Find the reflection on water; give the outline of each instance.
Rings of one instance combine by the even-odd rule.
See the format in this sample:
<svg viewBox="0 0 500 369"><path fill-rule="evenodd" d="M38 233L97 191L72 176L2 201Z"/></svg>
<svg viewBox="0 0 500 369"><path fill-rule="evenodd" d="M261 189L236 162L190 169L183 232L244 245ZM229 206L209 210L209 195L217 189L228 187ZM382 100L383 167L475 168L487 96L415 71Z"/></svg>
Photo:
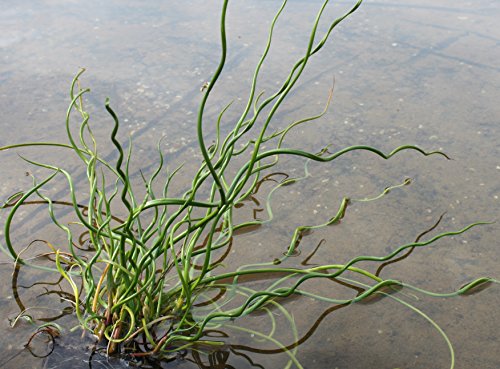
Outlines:
<svg viewBox="0 0 500 369"><path fill-rule="evenodd" d="M436 230L456 229L476 220L498 220L500 185L499 107L498 103L500 31L496 24L500 11L495 1L480 0L473 3L461 1L368 2L336 32L323 53L314 60L291 99L279 112L277 121L287 122L316 114L323 108L334 76L336 93L329 114L318 123L290 136L289 145L313 150L332 142L335 147L363 143L389 150L401 144L415 143L429 149L443 149L453 158L452 162L407 154L384 162L365 154L344 158L331 167L311 166L311 182L285 187L276 197L274 224L237 236L229 262L241 257L250 262L280 258L296 225L330 217L343 195L361 199L405 178L414 178L413 184L376 203L355 207L339 225L315 232L301 239L299 259L310 265L319 262L342 262L361 254L381 255L415 238L438 222L440 215L446 213ZM108 137L109 121L101 106L108 95L124 123L124 130L133 137L136 157L133 175L151 172L157 139L166 134L163 147L171 167L198 157L193 129L200 89L215 69L219 52L217 28L218 1L87 2L48 0L43 2L6 0L0 16L0 107L2 112L0 144L29 141L64 141L63 123L70 79L81 66L87 67L85 82L94 89L89 98L93 130L97 137ZM305 368L446 368L450 363L444 340L427 321L391 298L341 307L300 297L283 302L293 314L299 334L298 357ZM0 265L1 280L15 282L17 289L4 282L1 292L0 308L4 317L1 337L2 367L65 368L124 368L125 362L118 358L108 361L89 340L82 345L79 330L55 338L54 352L46 358L37 358L22 347L33 333L33 326L23 319L12 330L7 322L28 306L43 307L29 312L36 318L55 319L65 327L75 326L65 284L56 277L22 269L17 275L10 263ZM491 225L442 242L385 267L380 273L437 292L453 291L473 279L487 274L498 279L498 225ZM498 352L500 317L495 312L500 301L498 286L494 285L472 296L449 299L429 299L404 290L392 295L404 297L435 320L455 343L457 368L500 368ZM207 111L207 120L216 118L221 108L234 98L236 105L244 103L251 75L266 36L267 23L279 4L269 1L233 1L228 16L229 51L227 67ZM275 346L229 327L223 330L225 346L217 351L204 350L183 353L171 363L142 363L143 367L216 368L275 368L285 366L289 358ZM269 61L264 65L261 89L271 92L301 52L318 2L291 1L278 28ZM2 199L29 186L31 180L23 174L34 169L18 159L15 152L2 153L0 195ZM21 228L15 238L25 245L34 239L49 239L54 231L42 210L23 209L20 213ZM31 158L43 157L46 162L61 162L61 152L35 149L17 151ZM259 216L263 198L258 196L240 211L246 217ZM34 343L38 357L53 348L51 339L41 334ZM332 4L324 18L331 19L350 4ZM302 171L303 163L291 162L281 169L287 173ZM255 315L240 323L245 326L260 325L265 319ZM281 335L290 349L296 344L284 327ZM67 195L63 187L50 189L62 201ZM333 284L320 282L316 288L329 292ZM207 141L214 137L215 128L207 126ZM257 245L267 250L260 256L251 251ZM68 167L76 166L74 158L63 158ZM227 125L235 117L227 112ZM33 254L44 247L34 244Z"/></svg>
<svg viewBox="0 0 500 369"><path fill-rule="evenodd" d="M117 368L130 367L153 368L189 367L205 369L224 368L266 368L260 359L261 355L278 355L293 352L302 345L308 342L332 313L338 313L342 309L350 308L350 304L337 304L328 307L319 313L302 334L281 343L282 347L271 346L264 344L273 336L260 335L255 331L245 329L245 324L232 323L216 329L207 329L203 339L221 342L222 346L211 346L201 344L190 350L181 350L161 360L149 356L137 357L126 352L110 358L106 356L107 347L84 335L78 331L74 333L67 332L61 337L55 326L48 325L32 334L27 340L24 350L19 350L3 359L2 367L18 366L24 356L32 366L39 360L45 368L51 369L74 368ZM75 319L62 319L75 310L69 302L75 299L66 291L61 279L53 281L40 280L27 286L19 283L19 273L22 268L19 264L12 275L12 287L15 301L21 311L27 312L22 317L30 317L42 323L59 322L66 320L66 324L76 324ZM39 313L28 312L23 301L24 295L40 297L52 294L60 296L60 306L56 307L52 298L50 312L45 309L40 309ZM399 295L412 293L403 291L398 285L381 288L378 293L362 300L361 305L380 303L382 298L395 294ZM363 294L367 289L343 278L329 280L335 284L349 289L357 296ZM282 306L288 306L291 300L302 304L307 303L303 297L293 296L291 298L275 300ZM265 328L266 314L256 313L260 328ZM279 313L285 311L276 303L279 308L271 313L277 315L271 319L274 323L279 322ZM139 338L135 354L148 345ZM271 274L258 276L253 280L272 279L277 277ZM275 359L271 365L288 366L285 362L280 365L280 361ZM492 284L484 283L477 288L483 290ZM237 331L249 333L251 338L239 335ZM20 317L18 321L11 321L12 326L23 323ZM289 322L283 321L283 327L289 330ZM286 337L285 333L281 332L280 339ZM215 296L216 302L221 296ZM204 304L197 304L200 308ZM246 284L252 281L246 280Z"/></svg>

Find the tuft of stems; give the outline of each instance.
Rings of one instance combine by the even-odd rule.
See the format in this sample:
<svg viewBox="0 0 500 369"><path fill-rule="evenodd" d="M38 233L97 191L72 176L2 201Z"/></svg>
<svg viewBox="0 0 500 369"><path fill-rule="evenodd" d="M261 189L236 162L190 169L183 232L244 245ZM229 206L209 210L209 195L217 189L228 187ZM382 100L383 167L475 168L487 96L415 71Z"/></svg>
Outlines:
<svg viewBox="0 0 500 369"><path fill-rule="evenodd" d="M165 355L198 343L218 344L216 340L203 339L205 331L226 321L245 316L257 310L277 306L293 328L293 318L276 299L295 295L303 295L338 304L348 304L360 301L390 286L410 287L422 293L433 294L400 281L384 279L357 265L365 261L386 262L399 256L406 250L424 247L442 238L460 234L484 222L474 223L459 230L442 233L426 240L406 244L383 256L357 256L346 263L305 267L282 267L282 263L294 253L301 238L309 231L340 222L352 201L374 201L386 195L392 189L409 183L389 187L373 199L353 200L343 198L335 215L314 225L304 225L295 230L286 253L279 258L257 265L241 265L233 272L217 273L222 267L222 261L214 256L215 251L230 248L236 231L261 225L272 220L271 196L282 187L306 179L308 162L332 163L336 159L354 151L368 151L386 160L403 151L415 151L425 156L436 155L449 159L440 151L426 151L414 145L400 146L387 153L370 146L360 145L347 147L332 153L325 147L314 153L284 146L285 138L292 129L324 116L330 102L331 94L323 113L291 123L284 129L270 132L274 116L298 81L309 62L324 46L335 27L358 9L362 1L357 1L348 12L333 21L322 36L318 35L318 25L328 1L321 3L311 29L308 44L302 56L293 66L279 88L266 99L256 91L260 70L270 50L274 29L287 2L283 1L270 26L266 45L254 71L246 105L229 133L223 136L219 126L230 104L222 110L216 123L216 142L208 148L204 138L204 110L224 66L227 52L225 21L228 2L224 0L220 20L221 55L218 67L203 92L198 112L196 130L202 159L187 191L180 197L171 196L170 184L181 168L172 171L163 180L164 159L158 144L159 165L149 178L143 177L144 191L137 191L133 188L129 174L132 151L126 152L117 137L121 122L107 99L104 106L114 122L110 141L117 154L116 163L108 162L100 156L83 101L89 90L79 87L84 68L78 72L72 81L65 126L69 143L34 142L4 146L0 151L21 147L45 146L69 149L78 156L86 173L88 188L86 204L78 204L73 176L64 168L24 158L30 164L50 170L50 175L41 180L34 179L31 188L8 199L1 208L9 210L5 223L5 244L1 247L17 264L38 267L31 259L25 259L10 239L12 224L18 209L34 200L46 204L51 219L66 235L66 247L55 248L47 242L55 261L53 268L44 268L58 273L69 283L74 298L75 312L82 328L107 341L109 354L128 347L140 336L145 338L147 349L134 351L133 355ZM271 189L266 202L268 219L235 223L234 210L255 193L281 157L302 157L306 160L305 177L287 179ZM300 288L305 281L315 278L341 279L347 271L373 283L352 299L338 299L314 294ZM66 181L71 196L67 202L55 201L41 191L55 180ZM58 221L53 205L64 203L72 208L78 230ZM252 290L241 277L254 277L266 273L279 275L261 290ZM84 255L75 246L75 232L87 232L92 251ZM481 277L449 295L462 294L494 279ZM235 158L244 162L236 173L231 175L228 168ZM289 366L301 367L294 350L286 350L290 358ZM76 112L80 118L78 136L73 135L72 118ZM285 348L275 337L258 331L258 336ZM208 199L201 196L201 187L210 189ZM155 185L163 181L161 194L154 192ZM265 123L256 126L258 118Z"/></svg>

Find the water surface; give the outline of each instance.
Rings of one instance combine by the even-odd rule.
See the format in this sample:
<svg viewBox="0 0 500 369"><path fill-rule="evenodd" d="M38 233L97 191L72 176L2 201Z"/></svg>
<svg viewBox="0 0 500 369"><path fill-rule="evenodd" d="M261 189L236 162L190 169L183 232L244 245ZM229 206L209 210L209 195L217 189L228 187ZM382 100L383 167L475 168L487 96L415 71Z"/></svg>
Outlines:
<svg viewBox="0 0 500 369"><path fill-rule="evenodd" d="M446 212L438 230L458 229L476 220L498 220L500 201L500 139L499 124L500 48L499 7L497 1L368 1L336 31L322 52L314 58L287 103L277 112L276 127L322 111L334 79L336 92L329 113L319 121L290 135L287 145L314 151L332 142L334 149L353 144L371 144L387 152L402 144L415 143L429 150L444 150L454 160L404 153L388 161L366 154L351 154L328 166L310 165L310 180L284 189L274 199L276 221L258 231L237 237L228 262L240 260L255 262L277 258L285 250L295 226L331 218L343 196L358 198L375 195L388 186L412 177L412 184L376 202L354 206L340 225L315 232L301 241L301 258L310 254L322 239L326 240L309 262L344 262L360 254L384 255L402 243L411 242ZM4 1L0 19L0 146L23 141L66 141L63 128L70 81L81 66L88 69L81 81L92 90L87 102L92 118L91 124L106 156L113 153L105 147L111 124L102 106L107 95L124 123L120 138L132 137L135 149L134 176L153 171L157 139L166 136L162 146L171 167L183 161L189 164L179 184L188 183L191 163L199 159L194 126L201 86L211 78L219 59L218 28L220 1L36 1ZM285 303L293 314L301 336L307 335L319 317L321 323L299 347L298 357L305 368L337 368L342 369L449 368L449 353L441 336L425 319L390 298L335 310L329 304L298 298ZM498 224L492 224L417 251L405 260L386 267L382 276L403 280L435 292L449 292L480 276L499 278ZM442 299L400 294L435 320L455 345L457 369L499 368L500 287L496 285L471 296ZM231 100L236 100L224 123L229 127L243 107L254 66L263 48L269 23L279 4L274 1L233 1L228 12L229 53L226 68L205 112L207 142L214 138L216 114ZM53 355L38 359L22 347L33 330L27 323L9 329L8 319L19 313L10 285L12 265L0 265L3 284L0 291L2 367L65 368L89 367L87 345L80 342L79 332L58 337ZM274 91L304 50L310 26L320 1L290 1L277 27L271 54L263 69L259 90ZM1 153L1 199L31 185L25 171L41 176L42 172L19 159L18 154L51 163L56 162L78 172L77 160L57 150L25 149ZM227 328L232 346L215 358L237 368L276 368L285 366L288 357L273 346ZM58 238L42 210L23 209L15 239L23 246L36 238ZM69 304L56 296L42 295L43 289L19 289L24 303L48 309L34 312L38 316L56 316ZM320 31L351 4L342 1L327 8ZM23 270L19 284L58 279ZM278 168L293 176L302 172L304 162L289 160ZM168 367L199 368L192 356L170 363ZM120 361L109 362L96 355L92 367L124 367ZM59 197L67 196L62 182L50 190ZM261 320L258 316L245 319L242 325L255 325ZM282 339L290 344L294 340L283 326ZM316 287L326 293L332 284L320 282ZM68 316L59 321L69 327L76 323ZM241 217L251 217L254 209L245 209ZM265 250L256 255L255 246ZM209 357L200 358L208 366Z"/></svg>

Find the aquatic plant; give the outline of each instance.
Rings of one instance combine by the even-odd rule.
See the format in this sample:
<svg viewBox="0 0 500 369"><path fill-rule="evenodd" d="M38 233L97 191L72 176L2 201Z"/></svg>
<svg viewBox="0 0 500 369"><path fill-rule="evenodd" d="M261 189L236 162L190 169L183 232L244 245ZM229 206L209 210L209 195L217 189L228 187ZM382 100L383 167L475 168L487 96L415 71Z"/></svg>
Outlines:
<svg viewBox="0 0 500 369"><path fill-rule="evenodd" d="M270 26L268 39L253 75L247 103L231 130L223 136L220 125L231 103L222 109L215 124L216 139L213 145L207 146L204 133L206 105L224 67L227 52L225 20L228 4L225 0L222 6L220 26L221 48L220 62L211 80L203 86L196 127L199 148L202 158L188 190L181 196L172 196L171 184L182 168L175 169L162 179L164 157L158 144L158 167L149 178L144 177L140 191L133 186L130 176L132 144L126 153L117 136L121 122L107 99L104 106L114 123L110 138L117 155L116 162L105 160L101 155L89 123L89 115L85 108L84 97L91 90L80 87L83 69L77 73L70 86L70 103L66 116L67 143L35 142L4 146L0 151L22 147L46 146L68 149L78 156L86 173L88 188L86 205L77 201L76 185L70 172L62 167L24 158L27 162L51 172L45 179L33 178L32 188L8 198L2 208L9 211L5 223L5 239L2 248L18 265L29 265L58 273L70 286L75 313L82 328L108 343L108 353L124 350L137 357L147 355L166 356L196 344L217 345L220 341L207 335L208 330L258 310L268 311L271 306L280 310L296 335L293 318L278 301L293 295L302 295L342 305L355 303L375 294L385 294L382 289L393 286L404 287L431 294L401 281L386 279L356 265L365 261L388 262L410 250L429 245L442 238L460 234L483 222L474 223L458 230L441 233L423 241L417 240L401 246L384 256L358 256L343 264L332 264L309 267L288 267L281 265L296 252L298 242L308 231L338 223L345 216L350 203L357 201L376 201L393 189L408 184L409 180L382 190L379 196L361 200L342 198L335 214L315 225L300 226L295 230L285 253L267 263L240 265L229 272L224 270L224 252L230 249L236 232L267 223L272 219L272 195L283 187L305 180L307 176L283 179L269 192L266 204L268 219L235 223L234 211L253 195L282 157L298 157L306 160L305 171L309 162L331 163L341 156L358 151L366 151L386 160L403 151L415 151L425 156L436 155L448 159L447 155L439 151L426 151L414 145L400 146L388 153L366 145L350 146L332 153L327 145L315 153L287 147L284 139L293 129L323 116L330 102L331 95L323 112L291 123L285 128L272 131L273 118L298 81L310 59L322 49L336 26L358 9L362 1L358 0L349 11L332 22L320 39L317 26L329 1L324 1L317 12L303 56L296 62L279 88L267 98L256 90L259 73L271 47L274 28L287 2L283 1ZM43 256L53 258L53 267L39 266L11 241L11 230L17 211L34 199L47 205L50 218L66 235L67 242L65 246L44 241L48 250ZM361 287L359 294L351 299L337 299L312 293L303 288L304 282L322 278L347 282ZM67 202L50 198L42 190L61 177L66 182L71 196ZM265 288L256 290L245 284L244 277L270 274L277 275ZM70 206L76 219L70 225L58 219L55 209L57 205ZM447 295L458 295L495 280L480 278ZM75 246L78 235L85 232L88 236L90 252L84 253ZM271 333L254 333L280 347L287 348L274 335L274 328ZM294 347L286 351L291 363L300 368ZM453 350L444 332L427 317L417 310L435 326L449 344L452 368L454 364ZM74 135L72 121L75 114L80 116L78 135ZM372 281L371 285L351 279L353 274ZM236 160L243 163L235 173L229 167ZM55 328L47 325L41 328L43 333ZM158 183L163 187L159 195L154 189ZM410 308L416 309L394 296L390 296Z"/></svg>

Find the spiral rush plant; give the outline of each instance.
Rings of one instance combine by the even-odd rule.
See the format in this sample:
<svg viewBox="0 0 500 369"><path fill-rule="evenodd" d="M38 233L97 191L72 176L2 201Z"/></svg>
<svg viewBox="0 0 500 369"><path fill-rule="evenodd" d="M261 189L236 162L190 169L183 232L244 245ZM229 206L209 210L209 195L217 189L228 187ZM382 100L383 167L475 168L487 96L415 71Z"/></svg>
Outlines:
<svg viewBox="0 0 500 369"><path fill-rule="evenodd" d="M386 160L400 152L412 150L426 156L437 155L448 158L444 153L437 151L428 152L414 145L399 146L388 154L369 146L350 146L330 154L328 145L315 153L284 147L284 140L291 129L324 116L329 103L321 114L292 122L284 129L270 132L274 116L299 79L310 59L322 49L336 26L359 8L362 0L357 1L349 11L332 22L321 39L317 34L317 28L328 1L324 1L316 14L305 53L293 66L278 90L266 99L256 89L259 73L270 49L274 28L287 2L283 1L270 26L267 42L255 69L246 105L230 132L223 136L219 125L231 103L220 112L216 124L216 142L207 147L204 137L204 113L207 102L224 67L227 51L225 22L228 0L224 0L220 21L221 55L219 64L211 80L204 86L196 126L199 150L203 158L189 188L182 196L172 198L170 184L181 168L172 171L164 181L161 194L154 193L154 184L159 183L164 161L159 144L159 165L150 178L143 177L145 191L140 192L133 188L130 178L131 144L127 154L117 138L119 119L106 99L105 108L115 122L110 139L118 157L114 164L100 156L95 138L89 125L89 116L84 107L84 97L90 90L79 87L83 69L73 79L70 90L70 103L66 116L67 143L35 142L5 146L0 151L22 147L46 146L69 149L78 156L85 169L88 181L88 203L78 204L73 176L64 168L24 158L29 163L52 172L42 180L33 179L32 188L9 198L1 208L9 211L5 223L5 244L1 247L16 263L56 271L69 283L74 297L75 312L81 327L107 342L110 354L120 348L136 347L132 344L139 335L146 337L148 350L133 352L135 356L155 354L161 356L198 343L216 344L218 340L208 339L204 335L207 329L272 305L278 306L293 328L293 317L275 300L296 294L304 295L338 304L350 304L377 293L384 287L398 285L431 294L400 281L385 279L355 265L364 261L386 262L413 248L426 246L442 238L460 234L481 223L475 223L458 230L439 234L425 241L417 241L400 246L385 256L359 256L344 264L321 265L309 268L282 267L281 263L294 254L299 240L307 231L337 223L345 216L348 205L354 200L343 198L335 215L318 225L297 227L285 254L266 263L240 266L233 271L218 273L224 266L213 253L229 247L236 231L268 222L272 218L271 199L273 192L306 178L287 178L270 191L267 200L268 220L252 220L235 225L233 213L257 188L265 175L269 173L282 157L300 157L309 161L329 163L346 154L357 151L368 151ZM11 230L16 212L34 198L47 205L50 218L67 236L67 246L47 244L55 262L54 268L40 266L25 258L11 240ZM343 279L346 271L372 281L359 296L348 300L316 295L300 288L304 282L314 278ZM92 253L83 255L75 246L75 228L63 223L56 217L54 206L62 203L45 195L42 190L61 176L66 181L72 197L68 202L74 212L79 232L88 232ZM242 276L256 276L269 273L279 275L265 289L255 290L245 285ZM461 294L479 285L495 281L489 278L479 278L448 295ZM73 134L71 118L75 112L81 117L78 137ZM244 162L234 175L227 169L235 157ZM390 189L408 184L408 180L401 184L385 189L375 200L385 195ZM279 341L270 334L262 336L281 347ZM290 363L300 367L292 349ZM452 366L454 361L453 350L450 345ZM209 187L208 199L202 192ZM259 118L263 121L262 125L255 124ZM264 150L263 143L273 148Z"/></svg>

